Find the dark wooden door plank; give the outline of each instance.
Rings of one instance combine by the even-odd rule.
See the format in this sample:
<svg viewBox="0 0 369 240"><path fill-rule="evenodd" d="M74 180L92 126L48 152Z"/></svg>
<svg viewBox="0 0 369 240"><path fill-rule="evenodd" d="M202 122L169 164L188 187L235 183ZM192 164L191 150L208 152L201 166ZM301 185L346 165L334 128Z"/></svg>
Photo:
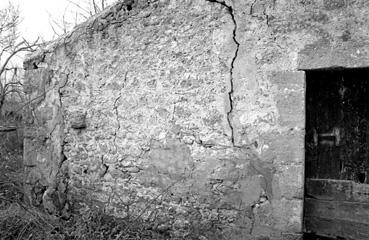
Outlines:
<svg viewBox="0 0 369 240"><path fill-rule="evenodd" d="M346 202L342 201L332 201L313 199L305 198L305 218L316 217L321 217L327 219L331 219L332 221L339 220L351 222L356 223L362 223L369 224L369 203Z"/></svg>
<svg viewBox="0 0 369 240"><path fill-rule="evenodd" d="M305 219L305 223L304 224L305 228L305 232L314 233L318 235L335 238L340 237L349 240L369 240L369 224L360 223L341 220L337 220L327 219L320 217L310 217Z"/></svg>
<svg viewBox="0 0 369 240"><path fill-rule="evenodd" d="M307 197L324 200L344 201L361 202L365 202L369 203L369 184L356 183L352 181L346 180L321 179L311 179L307 178L305 182L306 196Z"/></svg>

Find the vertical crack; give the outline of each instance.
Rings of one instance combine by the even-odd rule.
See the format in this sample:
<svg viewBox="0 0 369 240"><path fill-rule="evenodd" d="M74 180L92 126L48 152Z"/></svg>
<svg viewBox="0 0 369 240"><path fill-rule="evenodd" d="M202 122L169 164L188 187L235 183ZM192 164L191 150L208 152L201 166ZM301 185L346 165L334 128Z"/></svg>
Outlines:
<svg viewBox="0 0 369 240"><path fill-rule="evenodd" d="M240 45L236 37L237 33L237 23L235 18L233 6L227 5L225 1L213 0L206 0L206 1L220 4L226 8L231 17L234 26L232 34L232 38L234 42L236 45L236 49L233 57L231 62L230 75L230 89L228 93L229 102L230 106L229 105L229 110L227 113L227 121L229 126L231 130L231 141L233 146L235 146L234 133L234 129L232 123L232 115L234 106L233 101L234 85L233 80L234 70L234 66L236 59L237 58Z"/></svg>
<svg viewBox="0 0 369 240"><path fill-rule="evenodd" d="M122 89L124 88L127 81L127 78L128 70L125 74L124 78L124 82L122 88L120 89L118 97L115 99L113 107L114 112L115 112L117 124L118 124L117 128L114 134L114 140L113 140L116 151L118 150L118 147L116 143L117 135L117 134L120 130L121 126L120 125L119 117L118 102L122 96Z"/></svg>
<svg viewBox="0 0 369 240"><path fill-rule="evenodd" d="M116 152L118 148L116 143L117 135L117 134L120 130L120 126L121 128L119 118L118 104L117 106L119 99L120 99L122 95L121 91L120 91L118 96L115 100L113 107L114 112L115 112L117 124L118 125L116 130L115 131L114 136L114 140L113 140L116 150Z"/></svg>
<svg viewBox="0 0 369 240"><path fill-rule="evenodd" d="M109 169L109 165L108 165L104 162L104 158L102 155L100 159L101 161L101 169L99 173L99 176L102 178L105 176Z"/></svg>
<svg viewBox="0 0 369 240"><path fill-rule="evenodd" d="M255 225L255 220L256 222L255 217L256 206L254 203L251 207L251 211L249 216L251 221L251 225L249 230L249 234L252 235Z"/></svg>
<svg viewBox="0 0 369 240"><path fill-rule="evenodd" d="M56 214L69 219L69 203L67 195L69 190L68 174L62 170L64 162L68 159L67 158L64 153L65 145L66 144L65 139L64 129L65 121L63 110L63 106L62 97L63 95L62 90L68 83L70 72L65 75L65 80L63 85L59 85L56 91L56 97L59 104L57 107L57 113L53 118L54 124L51 131L49 133L49 138L52 139L51 148L53 152L53 145L58 147L58 151L56 156L57 164L55 165L56 171L53 170L49 175L51 184L50 183L43 195L42 200L44 208L51 214ZM53 158L55 153L52 152Z"/></svg>
<svg viewBox="0 0 369 240"><path fill-rule="evenodd" d="M58 89L59 103L59 112L61 119L61 127L60 125L61 131L64 131L64 126L65 122L64 121L63 108L62 95L63 97L62 89L66 87L68 83L71 72L67 72L65 76L65 81L61 87L60 85ZM59 166L58 172L59 172L62 165L67 159L64 153L64 149L66 141L65 140L65 135L61 143L61 160ZM53 132L55 129L54 127L54 129ZM50 135L51 137L51 134Z"/></svg>
<svg viewBox="0 0 369 240"><path fill-rule="evenodd" d="M64 199L60 199L61 201L62 206L58 209L62 217L69 218L70 216L68 211L70 210L69 208L70 204L67 196L69 191L69 178L68 174L61 172L64 162L68 160L64 152L65 152L66 137L64 133L65 119L65 117L63 111L63 106L62 97L63 95L62 90L68 85L69 79L71 72L67 72L65 76L65 81L61 87L60 85L58 89L59 101L59 112L61 119L60 127L62 136L61 136L60 157L61 157L60 162L58 167L58 171L56 177L59 182L56 189L59 193L59 195L65 195ZM60 184L64 185L64 189L59 189L59 184Z"/></svg>
<svg viewBox="0 0 369 240"><path fill-rule="evenodd" d="M249 14L252 15L253 15L254 11L254 7L257 1L258 0L253 0L252 4L251 5Z"/></svg>
<svg viewBox="0 0 369 240"><path fill-rule="evenodd" d="M71 72L68 72L65 77L65 81L63 85L58 87L59 103L59 112L61 119L62 126L64 127L65 122L64 121L63 108L62 95L63 97L62 89L66 87L68 83ZM66 142L65 141L65 135L64 138L62 142L61 148L62 160L61 158L60 168L61 166L65 160L67 160L66 156L64 154L64 146Z"/></svg>
<svg viewBox="0 0 369 240"><path fill-rule="evenodd" d="M267 12L267 7L264 3L262 6L262 12L256 10L255 12L254 9L254 8L258 1L259 0L254 0L252 4L251 5L249 15L251 15L251 17L254 17L260 19L264 19L264 17L266 21L266 25L269 26L270 17L268 13ZM276 0L272 0L272 7L275 8Z"/></svg>

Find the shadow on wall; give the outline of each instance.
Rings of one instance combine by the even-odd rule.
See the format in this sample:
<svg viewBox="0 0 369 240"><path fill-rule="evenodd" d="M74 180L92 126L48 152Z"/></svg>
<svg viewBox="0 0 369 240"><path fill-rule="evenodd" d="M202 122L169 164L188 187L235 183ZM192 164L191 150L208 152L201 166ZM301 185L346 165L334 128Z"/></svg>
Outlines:
<svg viewBox="0 0 369 240"><path fill-rule="evenodd" d="M23 148L23 129L19 127L12 128L6 127L6 130L4 130L4 127L0 126L0 145L7 150L12 152L17 150L21 151Z"/></svg>
<svg viewBox="0 0 369 240"><path fill-rule="evenodd" d="M0 147L10 152L18 151L22 151L23 149L23 132L22 117L20 114L12 112L5 112L7 113L1 115L0 118Z"/></svg>
<svg viewBox="0 0 369 240"><path fill-rule="evenodd" d="M303 240L343 240L343 238L330 238L326 237L318 236L314 234L308 233L304 233Z"/></svg>

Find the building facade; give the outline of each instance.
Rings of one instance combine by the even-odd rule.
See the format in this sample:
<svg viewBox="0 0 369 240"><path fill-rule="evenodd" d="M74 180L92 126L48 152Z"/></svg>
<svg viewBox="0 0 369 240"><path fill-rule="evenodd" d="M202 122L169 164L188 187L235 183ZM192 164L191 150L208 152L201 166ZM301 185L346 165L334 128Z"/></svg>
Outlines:
<svg viewBox="0 0 369 240"><path fill-rule="evenodd" d="M31 102L25 114L26 125L24 163L27 176L25 184L29 199L35 206L41 206L53 214L66 215L70 210L95 207L117 217L138 216L152 223L157 228L179 237L195 232L210 239L217 239L212 234L218 233L226 239L300 239L303 229L305 150L305 122L306 72L317 69L327 69L336 67L353 68L368 66L369 2L364 0L349 1L345 0L224 0L136 0L119 2L94 18L78 26L70 33L28 58L25 63L27 85L26 90Z"/></svg>

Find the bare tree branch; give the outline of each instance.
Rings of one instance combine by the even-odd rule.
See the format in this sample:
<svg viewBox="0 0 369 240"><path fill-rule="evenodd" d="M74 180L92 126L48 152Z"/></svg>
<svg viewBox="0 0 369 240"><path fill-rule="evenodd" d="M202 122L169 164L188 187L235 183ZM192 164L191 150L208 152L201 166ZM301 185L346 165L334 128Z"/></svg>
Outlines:
<svg viewBox="0 0 369 240"><path fill-rule="evenodd" d="M105 0L101 0L101 8L102 10L106 8L105 4Z"/></svg>
<svg viewBox="0 0 369 240"><path fill-rule="evenodd" d="M0 76L2 75L5 70L7 65L12 58L17 54L23 51L30 51L28 52L34 51L33 48L34 47L38 46L39 38L38 38L31 44L24 40L20 42L15 46L15 50L8 56L7 57L4 62L0 68Z"/></svg>
<svg viewBox="0 0 369 240"><path fill-rule="evenodd" d="M33 104L31 103L37 100L37 99L41 99L39 98L45 97L46 93L43 93L27 101L20 107L13 112L18 112L28 105Z"/></svg>
<svg viewBox="0 0 369 240"><path fill-rule="evenodd" d="M91 16L94 14L90 14L92 13L87 9L84 7L83 7L75 1L71 0L68 0L68 2L72 4L73 5L74 5L80 10L83 12L87 13L87 15L88 13L90 17Z"/></svg>
<svg viewBox="0 0 369 240"><path fill-rule="evenodd" d="M22 76L18 74L20 67L16 67L19 63L18 57L23 57L22 53L34 51L39 44L39 38L32 42L30 42L23 38L20 38L18 34L18 28L20 21L20 17L19 8L9 3L7 7L0 9L0 118L3 113L3 106L8 99L14 100L17 95L22 101L24 95L23 90Z"/></svg>
<svg viewBox="0 0 369 240"><path fill-rule="evenodd" d="M95 0L92 0L92 2L94 10L95 13L99 12L99 10L96 4Z"/></svg>
<svg viewBox="0 0 369 240"><path fill-rule="evenodd" d="M10 45L8 45L4 47L3 48L1 51L0 56L0 60L2 58L3 54L9 50L11 50L9 49L13 46Z"/></svg>
<svg viewBox="0 0 369 240"><path fill-rule="evenodd" d="M6 92L10 87L19 86L24 86L22 85L24 84L19 81L15 82L10 82L6 84L4 88Z"/></svg>
<svg viewBox="0 0 369 240"><path fill-rule="evenodd" d="M62 18L57 19L49 14L49 22L54 33L54 35L59 36L71 30L74 26L78 24L82 21L84 21L96 14L102 11L110 4L117 0L67 0L71 7L69 6L61 17Z"/></svg>

